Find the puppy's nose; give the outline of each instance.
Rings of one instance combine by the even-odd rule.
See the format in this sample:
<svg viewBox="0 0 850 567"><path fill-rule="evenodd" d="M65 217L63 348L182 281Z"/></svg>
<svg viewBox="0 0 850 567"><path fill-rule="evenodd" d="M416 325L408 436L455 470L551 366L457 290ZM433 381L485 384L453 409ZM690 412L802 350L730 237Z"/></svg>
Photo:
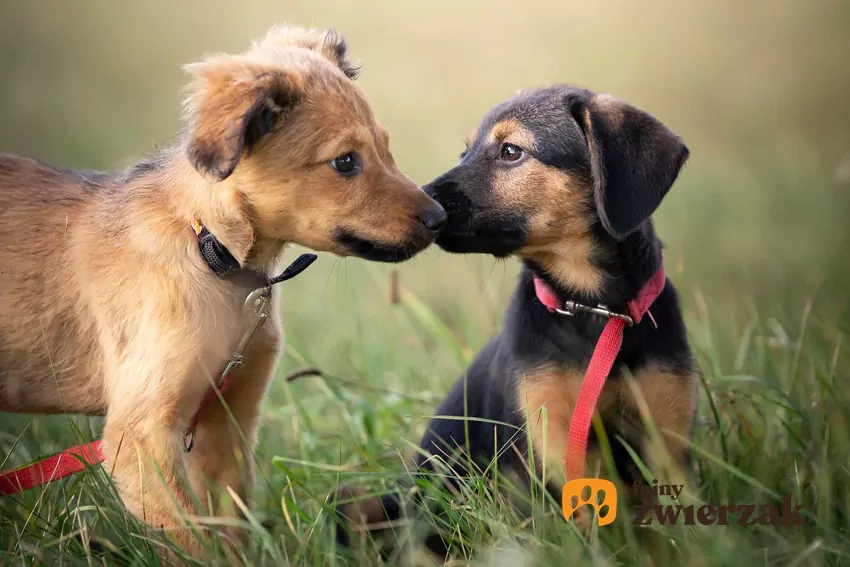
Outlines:
<svg viewBox="0 0 850 567"><path fill-rule="evenodd" d="M423 226L430 231L438 232L445 226L447 219L447 214L443 208L438 206L425 210L420 216L420 221Z"/></svg>
<svg viewBox="0 0 850 567"><path fill-rule="evenodd" d="M448 180L437 179L422 188L427 195L432 198L436 198L440 195L454 191L457 185L454 181Z"/></svg>

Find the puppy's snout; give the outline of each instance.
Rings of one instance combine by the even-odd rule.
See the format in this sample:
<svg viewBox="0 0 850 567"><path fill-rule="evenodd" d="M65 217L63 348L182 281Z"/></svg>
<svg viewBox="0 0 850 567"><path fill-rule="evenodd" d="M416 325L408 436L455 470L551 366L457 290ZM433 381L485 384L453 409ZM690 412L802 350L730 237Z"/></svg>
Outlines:
<svg viewBox="0 0 850 567"><path fill-rule="evenodd" d="M432 232L439 232L446 225L447 219L447 213L441 206L435 205L420 213L419 219L423 227Z"/></svg>
<svg viewBox="0 0 850 567"><path fill-rule="evenodd" d="M439 178L423 187L423 189L427 195L433 199L438 199L442 195L456 191L456 184L454 181L447 179L439 179Z"/></svg>

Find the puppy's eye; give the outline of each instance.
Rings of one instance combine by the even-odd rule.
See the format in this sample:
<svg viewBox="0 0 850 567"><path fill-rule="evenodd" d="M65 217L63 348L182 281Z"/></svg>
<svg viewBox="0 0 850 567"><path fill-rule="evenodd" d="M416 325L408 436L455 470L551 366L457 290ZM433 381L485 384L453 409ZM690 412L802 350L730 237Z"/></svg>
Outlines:
<svg viewBox="0 0 850 567"><path fill-rule="evenodd" d="M330 161L331 167L340 174L344 176L352 176L360 172L359 156L353 152L348 152L337 157Z"/></svg>
<svg viewBox="0 0 850 567"><path fill-rule="evenodd" d="M524 150L518 146L508 143L504 143L501 148L499 155L499 159L506 161L516 161L523 157L524 153Z"/></svg>

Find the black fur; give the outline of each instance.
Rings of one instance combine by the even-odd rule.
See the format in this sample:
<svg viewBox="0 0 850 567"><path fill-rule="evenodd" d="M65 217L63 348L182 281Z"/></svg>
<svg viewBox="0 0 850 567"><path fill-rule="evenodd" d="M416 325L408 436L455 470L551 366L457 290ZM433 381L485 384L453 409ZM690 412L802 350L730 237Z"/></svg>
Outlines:
<svg viewBox="0 0 850 567"><path fill-rule="evenodd" d="M324 40L325 44L330 46L334 51L339 67L348 78L354 80L358 77L361 67L355 64L347 59L348 53L348 45L346 39L331 27L327 32Z"/></svg>
<svg viewBox="0 0 850 567"><path fill-rule="evenodd" d="M403 262L411 258L420 249L420 245L416 242L411 243L414 245L388 247L360 238L350 231L343 229L337 229L334 233L334 239L344 246L354 255L361 258L376 262L395 263Z"/></svg>
<svg viewBox="0 0 850 567"><path fill-rule="evenodd" d="M128 181L148 176L149 175L165 171L168 166L168 151L158 150L152 155L144 158L129 168L126 173L126 180Z"/></svg>
<svg viewBox="0 0 850 567"><path fill-rule="evenodd" d="M221 158L220 151L214 144L207 142L196 140L187 147L187 157L189 161L198 172L209 175L220 181L227 178L235 168L235 163L231 158L226 162Z"/></svg>
<svg viewBox="0 0 850 567"><path fill-rule="evenodd" d="M587 139L592 140L594 157L591 161L597 211L604 226L615 237L622 238L643 223L656 209L676 179L690 152L683 142L654 117L629 105L617 104L615 116L608 115L595 103L587 100L585 91L568 97L568 105Z"/></svg>
<svg viewBox="0 0 850 567"><path fill-rule="evenodd" d="M587 305L602 303L621 314L662 263L661 246L649 217L674 182L689 152L679 139L648 114L621 102L614 110L620 125L612 125L611 109L599 108L594 93L561 85L528 92L495 107L483 119L474 143L463 154L460 164L423 188L449 212L448 225L436 242L447 252L477 252L502 256L518 253L531 235L524 204L534 202L535 195L514 195L508 208L501 203L505 190L493 191L494 169L507 166L496 159L497 147L487 137L494 125L507 119L518 121L534 134L535 148L525 148L537 161L564 172L595 195L598 208L590 207L595 254L593 260L602 277L602 291L592 296L572 288L526 257L501 333L486 345L434 414L456 419L433 418L420 445L428 454L444 456L459 477L474 475L496 459L500 470L512 469L524 477L528 452L523 408L518 407L519 377L547 364L584 373L607 320L587 313L571 317L549 312L537 299L532 279L535 274L549 283L562 300L572 299ZM658 327L647 317L624 332L623 345L608 380L622 380L625 371L635 372L651 363L676 376L692 376L695 370L676 291L670 280L650 309ZM618 433L642 453L639 416L624 414L605 424L619 476L629 485L638 473L624 447L615 440ZM401 509L395 495L383 497L384 513L393 521ZM415 461L419 471L427 474L433 470L433 462L420 454ZM432 535L428 543L436 553L444 553L446 543ZM560 501L561 486L548 486L549 492ZM635 427L624 429L622 423L633 423Z"/></svg>

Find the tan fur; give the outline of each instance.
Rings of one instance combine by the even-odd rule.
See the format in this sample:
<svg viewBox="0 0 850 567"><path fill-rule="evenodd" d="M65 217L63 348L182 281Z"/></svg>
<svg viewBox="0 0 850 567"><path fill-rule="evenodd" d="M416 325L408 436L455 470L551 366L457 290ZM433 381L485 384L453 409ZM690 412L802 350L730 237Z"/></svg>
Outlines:
<svg viewBox="0 0 850 567"><path fill-rule="evenodd" d="M473 129L471 133L467 136L465 144L467 148L468 148L474 144L477 138L478 130L476 127L475 129Z"/></svg>
<svg viewBox="0 0 850 567"><path fill-rule="evenodd" d="M632 380L621 381L618 398L631 411L642 419L646 418L650 419L659 436L657 445L651 437L646 445L648 466L664 478L666 484L684 484L687 489L696 490L695 486L689 482L688 472L680 469L684 453L689 450L698 398L698 377L694 374L681 374L651 365L639 371Z"/></svg>
<svg viewBox="0 0 850 567"><path fill-rule="evenodd" d="M626 103L607 93L599 93L593 97L593 104L596 111L603 114L611 127L615 129L621 128L623 124L625 115L624 110ZM584 124L590 124L589 118Z"/></svg>
<svg viewBox="0 0 850 567"><path fill-rule="evenodd" d="M525 413L535 458L537 462L546 466L547 481L556 478L563 484L564 478L564 460L571 417L583 379L583 373L574 369L560 369L554 366L545 366L523 375L520 382L516 403L518 408ZM608 411L615 396L612 390L615 382L607 382L597 405L597 410L604 414ZM598 452L588 451L588 470L595 469L598 464Z"/></svg>
<svg viewBox="0 0 850 567"><path fill-rule="evenodd" d="M696 376L677 374L651 365L638 372L633 380L625 379L606 382L597 404L597 413L607 422L613 424L626 439L635 442L649 441L640 421L644 406L661 437L662 447L654 447L648 443L651 470L667 470L669 475L681 475L682 471L671 470L663 460L666 452L675 465L681 462L691 436L697 393ZM522 375L516 402L518 409L525 413L536 461L547 466L547 476L563 480L564 460L571 417L584 377L584 372L576 369L563 369L550 364ZM587 474L594 477L601 469L601 455L598 450L588 450Z"/></svg>
<svg viewBox="0 0 850 567"><path fill-rule="evenodd" d="M535 147L535 138L533 133L522 125L520 121L513 119L508 119L497 123L492 127L488 136L488 141L495 145L500 145L503 143L511 143L528 150L533 150Z"/></svg>
<svg viewBox="0 0 850 567"><path fill-rule="evenodd" d="M506 211L523 210L531 221L527 244L515 254L536 262L555 278L578 291L593 295L601 290L602 276L593 259L594 248L591 230L592 195L587 186L587 181L568 174L528 156L524 162L513 168L494 170L492 186L499 203ZM514 144L529 151L535 147L534 133L512 118L495 124L488 135L488 142L498 147L505 143Z"/></svg>
<svg viewBox="0 0 850 567"><path fill-rule="evenodd" d="M287 242L344 255L350 252L335 240L333 231L341 226L361 237L389 245L403 245L421 230L417 213L434 203L397 168L387 145L387 133L376 123L366 98L351 79L354 68L346 61L344 45L336 35L295 28L277 28L243 55L216 55L189 67L195 78L188 93L186 134L177 146L121 175L83 174L57 169L29 159L0 154L0 411L105 414L104 445L106 463L129 510L155 526L181 526L181 516L235 512L233 503L213 497L214 510L197 509L183 481L187 476L202 503L208 501L204 487L230 487L247 501L251 478L251 451L258 428L261 404L282 346L277 288L270 309L271 319L253 339L225 397L236 423L217 402L203 411L193 452L185 454L183 432L213 379L217 379L248 323L241 311L245 296L264 282L254 271L218 279L200 256L190 222L197 216L244 266L265 275L276 275ZM239 137L257 109L275 113L274 126L250 149ZM344 179L327 164L328 160L352 150L362 154L362 174ZM186 530L174 532L179 543L197 550L195 538Z"/></svg>

